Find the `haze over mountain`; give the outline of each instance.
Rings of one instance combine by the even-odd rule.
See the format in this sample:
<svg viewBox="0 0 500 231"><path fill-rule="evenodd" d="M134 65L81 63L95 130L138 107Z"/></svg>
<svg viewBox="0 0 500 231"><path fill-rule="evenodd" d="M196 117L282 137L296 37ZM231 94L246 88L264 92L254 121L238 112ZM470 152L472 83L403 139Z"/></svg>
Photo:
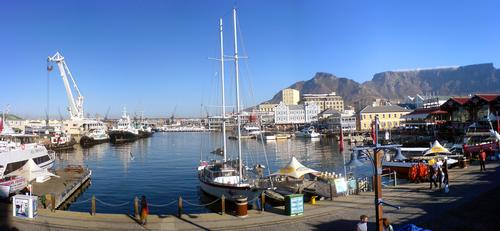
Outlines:
<svg viewBox="0 0 500 231"><path fill-rule="evenodd" d="M381 98L393 100L403 100L408 96L413 96L417 94L426 94L431 93L446 96L452 96L465 95L479 93L488 93L500 91L500 69L495 69L492 63L485 63L465 66L395 71L388 71L375 74L371 80L363 83L359 83L346 77L338 77L329 73L319 72L310 80L297 82L288 87L299 90L301 94L314 93L329 93L334 92L343 97L346 105L352 105L356 102L366 103L375 98ZM280 90L268 103L279 103L282 99Z"/></svg>

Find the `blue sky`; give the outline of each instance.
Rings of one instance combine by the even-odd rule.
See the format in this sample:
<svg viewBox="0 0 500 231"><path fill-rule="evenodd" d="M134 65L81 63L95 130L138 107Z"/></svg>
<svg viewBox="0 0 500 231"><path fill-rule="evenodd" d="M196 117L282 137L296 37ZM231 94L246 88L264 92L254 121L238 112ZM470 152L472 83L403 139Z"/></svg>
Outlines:
<svg viewBox="0 0 500 231"><path fill-rule="evenodd" d="M225 53L230 56L233 52L231 8L237 5L241 30L240 53L249 57L241 65L241 85L244 105L249 106L271 98L275 93L297 81L311 79L316 72L328 72L360 82L370 80L375 73L390 70L471 64L493 62L498 68L500 61L499 3L491 1L338 1L178 1L3 1L0 5L0 69L0 107L11 104L11 112L27 117L44 116L47 105L47 84L50 84L50 115L67 117L65 92L56 67L47 80L46 57L59 51L64 55L84 97L86 113L104 115L110 107L110 116L118 116L123 106L132 112L144 111L147 116L170 116L174 111L177 116L199 116L206 113L202 103L212 115L219 103L219 64L207 58L219 56L218 18L222 16L225 24ZM227 62L228 105L234 105L234 72L232 62Z"/></svg>

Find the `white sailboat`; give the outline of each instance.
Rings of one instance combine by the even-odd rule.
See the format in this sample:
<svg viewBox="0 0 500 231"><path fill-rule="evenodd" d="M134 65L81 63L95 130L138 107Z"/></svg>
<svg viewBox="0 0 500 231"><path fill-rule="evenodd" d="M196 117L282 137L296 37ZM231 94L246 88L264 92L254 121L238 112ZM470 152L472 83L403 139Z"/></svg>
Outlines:
<svg viewBox="0 0 500 231"><path fill-rule="evenodd" d="M233 9L234 37L234 51L236 86L237 121L238 154L239 155L237 160L228 161L226 149L225 112L224 83L224 61L223 38L223 26L222 19L220 19L221 67L222 91L222 112L223 120L222 124L223 140L223 161L202 161L198 169L198 175L201 189L205 192L211 195L219 198L223 196L229 200L233 200L240 196L246 197L249 201L259 196L262 191L252 182L247 178L246 170L243 165L242 161L241 138L241 125L240 110L239 87L238 47L237 42L236 9Z"/></svg>

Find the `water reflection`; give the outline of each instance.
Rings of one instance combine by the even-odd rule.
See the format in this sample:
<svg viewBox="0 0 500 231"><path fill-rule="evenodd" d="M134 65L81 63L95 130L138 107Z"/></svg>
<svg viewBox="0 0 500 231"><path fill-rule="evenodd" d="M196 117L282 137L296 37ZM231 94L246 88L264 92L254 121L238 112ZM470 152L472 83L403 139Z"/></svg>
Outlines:
<svg viewBox="0 0 500 231"><path fill-rule="evenodd" d="M199 203L207 201L203 194L199 194L196 168L200 159L220 159L221 157L209 153L217 148L221 147L221 136L217 133L157 133L153 137L122 145L101 144L85 149L78 147L73 151L58 154L57 165L75 164L87 166L93 171L92 184L76 201L83 201L94 195L101 200L110 204L119 204L128 201L132 202L135 196L146 195L150 203L157 204L163 204L176 200L180 196L193 203ZM257 140L243 140L242 145L244 152L243 159L251 166L257 163L265 164L273 172L284 166L294 156L305 165L318 171L343 172L343 161L342 156L338 151L338 142L332 139L302 139L279 140L272 142L264 142ZM132 207L114 207L102 205L97 205L99 213L128 213ZM237 158L237 140L227 140L229 158ZM176 209L175 202L172 206L159 208L151 207L151 213L174 213ZM84 203L71 205L69 210L88 212L89 205ZM205 212L206 208L187 206L185 212ZM265 153L268 158L269 164L265 163ZM133 161L130 152L134 156Z"/></svg>

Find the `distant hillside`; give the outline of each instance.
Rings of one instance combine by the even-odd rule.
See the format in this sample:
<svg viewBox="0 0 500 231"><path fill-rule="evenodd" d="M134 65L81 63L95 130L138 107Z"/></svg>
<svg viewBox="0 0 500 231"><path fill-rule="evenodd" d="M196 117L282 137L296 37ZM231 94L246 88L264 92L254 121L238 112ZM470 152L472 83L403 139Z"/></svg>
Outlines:
<svg viewBox="0 0 500 231"><path fill-rule="evenodd" d="M372 99L377 98L382 98L394 100L403 100L410 95L432 93L443 95L465 95L477 93L500 92L500 69L495 69L492 63L465 66L403 71L388 71L375 74L372 80L361 84L344 77L338 77L332 74L319 72L310 80L297 82L288 87L299 90L301 94L314 93L329 93L334 92L343 97L347 105L354 105L354 102L368 102ZM276 103L282 101L281 91L267 102Z"/></svg>

